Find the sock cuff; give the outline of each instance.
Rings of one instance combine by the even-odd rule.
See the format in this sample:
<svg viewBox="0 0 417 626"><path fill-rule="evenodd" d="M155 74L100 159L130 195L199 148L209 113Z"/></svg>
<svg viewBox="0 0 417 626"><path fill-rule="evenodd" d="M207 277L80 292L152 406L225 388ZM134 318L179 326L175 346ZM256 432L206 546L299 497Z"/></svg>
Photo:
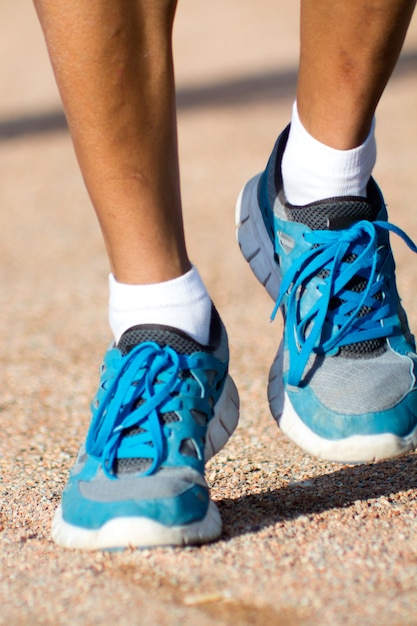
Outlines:
<svg viewBox="0 0 417 626"><path fill-rule="evenodd" d="M339 150L326 145L314 138L304 127L298 115L297 103L295 101L293 108L290 132L282 163L282 171L285 195L291 204L301 205L331 197L348 196L366 196L366 189L376 161L375 120L373 120L369 134L363 144L350 150Z"/></svg>
<svg viewBox="0 0 417 626"><path fill-rule="evenodd" d="M136 308L144 309L149 308L153 309L157 307L166 308L187 302L191 304L207 298L208 294L207 290L196 267L194 265L186 274L171 280L159 283L143 284L138 285L121 283L116 280L113 274L109 274L109 304L111 309L121 311Z"/></svg>
<svg viewBox="0 0 417 626"><path fill-rule="evenodd" d="M155 284L135 285L119 283L111 273L109 277L109 322L117 344L121 336L130 327L140 324L164 324L182 330L205 346L208 342L212 307L211 299L197 269L193 266L189 272L175 279Z"/></svg>
<svg viewBox="0 0 417 626"><path fill-rule="evenodd" d="M301 160L308 161L312 153L316 158L321 155L327 165L331 164L333 171L344 173L347 167L357 169L361 167L368 169L375 164L376 158L375 128L376 124L375 118L373 118L370 130L366 139L362 144L352 149L346 150L339 150L325 144L314 138L305 128L300 119L296 100L293 105L290 133L297 136L298 141L302 143L304 150L300 155Z"/></svg>

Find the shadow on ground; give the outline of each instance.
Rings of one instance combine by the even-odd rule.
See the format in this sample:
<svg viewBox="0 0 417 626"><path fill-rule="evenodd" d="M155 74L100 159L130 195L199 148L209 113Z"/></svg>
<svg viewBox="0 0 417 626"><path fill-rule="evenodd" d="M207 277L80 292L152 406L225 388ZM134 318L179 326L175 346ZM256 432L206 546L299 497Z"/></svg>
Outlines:
<svg viewBox="0 0 417 626"><path fill-rule="evenodd" d="M302 481L274 490L270 490L266 492L246 495L233 499L226 499L217 501L224 525L223 539L228 539L245 534L262 530L279 522L295 519L300 516L322 513L334 509L343 509L349 507L357 501L367 501L384 496L389 498L401 492L417 489L417 455L412 455L375 464L343 467L332 473Z"/></svg>
<svg viewBox="0 0 417 626"><path fill-rule="evenodd" d="M296 92L297 74L297 68L291 68L276 72L267 72L239 78L201 86L185 88L180 87L177 91L177 104L179 112L197 108L220 107L238 107L273 99L277 101L288 98L293 98ZM0 121L0 142L8 141L27 136L66 131L67 126L64 114L61 109L54 110L11 118ZM417 73L417 51L409 51L402 54L393 75L392 79L407 77Z"/></svg>

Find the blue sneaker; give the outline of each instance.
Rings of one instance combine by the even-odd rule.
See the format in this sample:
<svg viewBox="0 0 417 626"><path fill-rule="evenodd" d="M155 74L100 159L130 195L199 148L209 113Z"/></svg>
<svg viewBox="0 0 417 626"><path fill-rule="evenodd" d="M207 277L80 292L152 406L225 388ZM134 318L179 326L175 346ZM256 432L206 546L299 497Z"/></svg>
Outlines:
<svg viewBox="0 0 417 626"><path fill-rule="evenodd" d="M52 524L52 534L56 543L64 547L83 549L115 549L127 547L198 544L216 539L221 533L221 520L215 504L211 501L204 475L205 462L223 447L237 425L239 400L235 386L228 374L228 348L226 332L216 311L213 307L209 346L202 346L181 331L161 325L139 325L126 331L117 346L109 348L102 366L100 386L92 405L92 420L85 444L81 448Z"/></svg>
<svg viewBox="0 0 417 626"><path fill-rule="evenodd" d="M380 190L371 178L366 198L333 198L301 207L291 206L284 197L280 165L288 134L287 128L277 142L265 172L248 182L242 191L237 204L238 240L243 254L255 274L276 302L275 312L280 306L284 319L284 337L271 369L268 392L271 411L281 428L292 440L309 453L324 459L342 462L365 462L393 457L414 449L417 444L417 359L414 339L410 332L395 284L395 267L389 242L389 230L402 237L413 251L417 249L404 232L387 222L386 210Z"/></svg>

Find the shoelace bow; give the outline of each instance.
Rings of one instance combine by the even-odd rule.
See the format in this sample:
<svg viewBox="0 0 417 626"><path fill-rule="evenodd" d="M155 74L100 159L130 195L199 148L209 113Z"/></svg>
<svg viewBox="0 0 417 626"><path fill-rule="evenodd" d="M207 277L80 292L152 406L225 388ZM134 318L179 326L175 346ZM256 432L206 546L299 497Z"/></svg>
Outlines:
<svg viewBox="0 0 417 626"><path fill-rule="evenodd" d="M342 231L321 230L304 232L305 240L313 246L298 258L283 277L279 295L271 317L274 318L285 296L287 296L286 309L286 318L289 324L294 324L294 332L288 332L289 353L290 357L289 383L296 386L300 384L306 365L312 353L325 354L340 346L357 343L366 340L390 336L394 330L392 325L382 325L381 321L392 313L390 302L377 299L377 294L384 291L384 277L379 274L381 265L378 236L383 231L390 231L401 237L411 250L417 253L417 247L403 230L385 221L370 222L363 220ZM321 273L323 281L317 286L321 294L308 312L302 311L302 293L313 278ZM347 285L356 275L366 279L366 287L361 291L348 290ZM345 260L350 254L351 262Z"/></svg>
<svg viewBox="0 0 417 626"><path fill-rule="evenodd" d="M102 459L103 470L109 478L116 478L112 470L116 458L142 458L151 459L151 465L142 473L146 475L152 474L160 465L164 455L165 448L159 410L163 404L179 391L183 383L179 378L180 371L189 367L189 358L183 355L179 355L169 346L162 348L154 342L145 342L132 349L126 357L122 368L111 381L98 407L87 438L87 452ZM129 437L123 436L123 431L133 427L139 428L137 434Z"/></svg>

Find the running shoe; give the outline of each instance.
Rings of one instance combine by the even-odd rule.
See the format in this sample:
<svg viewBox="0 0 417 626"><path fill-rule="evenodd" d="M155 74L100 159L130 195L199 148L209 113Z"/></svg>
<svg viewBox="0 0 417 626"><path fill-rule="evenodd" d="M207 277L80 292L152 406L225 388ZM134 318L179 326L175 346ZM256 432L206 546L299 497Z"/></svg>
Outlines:
<svg viewBox="0 0 417 626"><path fill-rule="evenodd" d="M415 448L417 444L417 423L416 348L396 287L394 262L389 241L389 232L399 235L415 253L417 248L404 232L387 222L386 207L381 193L373 178L369 182L366 198L354 197L331 198L300 207L290 205L284 196L281 169L281 162L288 135L288 127L278 139L265 171L247 183L240 194L237 204L238 239L243 255L276 304L273 314L280 308L284 319L284 336L271 369L268 390L271 411L283 431L306 452L324 459L342 462L368 462L397 456Z"/></svg>
<svg viewBox="0 0 417 626"><path fill-rule="evenodd" d="M228 346L226 332L217 312L213 306L209 346L202 346L179 329L158 325L139 325L125 331L117 346L109 347L102 366L100 385L92 406L92 418L86 442L80 450L52 524L52 534L56 543L67 548L88 549L117 549L129 547L199 544L216 539L221 534L221 519L215 504L210 500L209 491L204 475L205 462L225 445L237 425L239 406L237 390L228 373Z"/></svg>

